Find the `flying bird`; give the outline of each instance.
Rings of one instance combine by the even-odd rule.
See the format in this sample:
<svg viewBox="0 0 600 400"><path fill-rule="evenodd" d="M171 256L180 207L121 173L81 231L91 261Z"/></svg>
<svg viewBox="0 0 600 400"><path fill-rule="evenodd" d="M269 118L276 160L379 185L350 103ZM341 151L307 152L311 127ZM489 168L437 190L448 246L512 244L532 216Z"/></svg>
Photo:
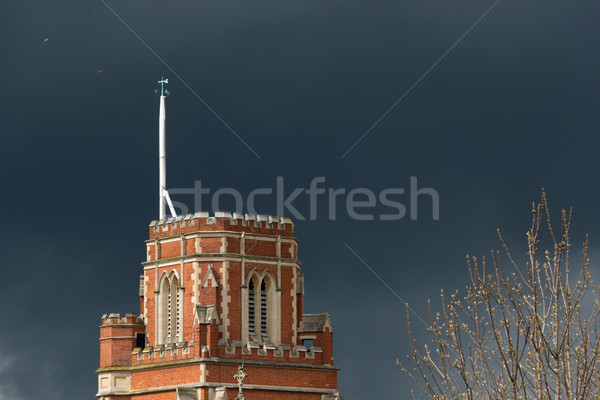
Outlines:
<svg viewBox="0 0 600 400"><path fill-rule="evenodd" d="M102 73L104 70L102 68L98 70L97 69L96 74Z"/></svg>
<svg viewBox="0 0 600 400"><path fill-rule="evenodd" d="M45 43L49 41L50 37L46 37L42 42L43 43Z"/></svg>

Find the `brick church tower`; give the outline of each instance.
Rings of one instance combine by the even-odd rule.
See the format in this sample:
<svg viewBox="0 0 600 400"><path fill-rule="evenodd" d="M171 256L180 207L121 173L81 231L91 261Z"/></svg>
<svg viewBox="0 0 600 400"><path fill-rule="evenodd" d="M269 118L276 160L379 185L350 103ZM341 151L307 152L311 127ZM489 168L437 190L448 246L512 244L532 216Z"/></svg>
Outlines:
<svg viewBox="0 0 600 400"><path fill-rule="evenodd" d="M110 314L102 316L100 331L100 367L98 371L98 400L215 400L244 398L248 400L326 400L341 399L337 390L337 367L333 365L331 320L329 314L304 314L304 282L293 223L287 218L220 212L212 216L205 212L167 218L161 209L161 220L151 221L139 289L140 314ZM233 376L241 365L247 375L243 382L243 395L238 394L238 383ZM164 134L164 96L161 96L162 133Z"/></svg>

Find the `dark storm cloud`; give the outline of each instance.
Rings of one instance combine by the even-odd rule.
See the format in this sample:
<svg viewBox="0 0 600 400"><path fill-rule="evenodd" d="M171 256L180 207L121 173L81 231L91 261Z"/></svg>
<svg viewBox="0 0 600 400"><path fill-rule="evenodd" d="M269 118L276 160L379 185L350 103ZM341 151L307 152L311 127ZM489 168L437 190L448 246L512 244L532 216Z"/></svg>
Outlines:
<svg viewBox="0 0 600 400"><path fill-rule="evenodd" d="M494 229L501 226L508 240L521 250L529 219L529 206L545 185L554 211L574 204L576 235L599 237L597 137L600 58L595 50L599 35L597 2L538 1L526 2L504 0L342 161L340 156L494 3L489 1L275 2L135 1L107 2L261 157L260 161L234 137L100 1L10 1L1 14L3 57L0 64L2 140L0 152L2 227L0 235L2 253L0 363L0 399L52 398L78 399L95 396L98 359L98 320L103 313L137 311L137 283L149 221L156 217L157 97L152 93L161 74L169 78L172 95L167 101L169 187L190 188L197 179L210 188L232 187L246 194L257 187L273 187L279 175L292 187L307 187L315 176L326 176L328 187L367 187L376 192L388 187L408 187L409 176L418 176L420 186L436 188L440 196L440 221L433 221L425 202L417 220L359 222L342 215L335 222L322 219L295 223L306 280L306 311L333 314L336 363L341 366L340 389L347 399L409 397L411 383L395 366L395 359L408 352L403 304L343 245L347 243L419 313L424 313L427 298L437 299L441 288L463 288L465 280L464 254L482 254L499 247ZM275 214L275 203L264 202L262 213ZM321 203L318 214L326 216L327 208Z"/></svg>

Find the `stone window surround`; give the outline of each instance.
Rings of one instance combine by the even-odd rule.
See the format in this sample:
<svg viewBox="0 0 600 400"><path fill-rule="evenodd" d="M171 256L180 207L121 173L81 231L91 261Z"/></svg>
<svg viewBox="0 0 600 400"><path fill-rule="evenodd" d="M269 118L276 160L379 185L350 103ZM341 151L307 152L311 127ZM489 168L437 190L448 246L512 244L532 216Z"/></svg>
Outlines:
<svg viewBox="0 0 600 400"><path fill-rule="evenodd" d="M184 305L183 287L177 270L173 269L169 274L165 270L159 279L158 290L156 293L156 331L155 344L160 344L171 343L181 341L183 337L184 315L183 309ZM168 289L175 293L175 297L171 296L171 309L167 311L168 303ZM167 337L170 312L171 322L171 337ZM179 324L177 324L177 318L179 318Z"/></svg>
<svg viewBox="0 0 600 400"><path fill-rule="evenodd" d="M250 340L249 329L249 284L250 280L254 280L255 290L255 338L262 339L260 319L260 307L261 283L265 280L267 291L267 333L268 341L278 346L281 341L281 290L277 286L277 281L270 269L266 268L261 272L255 266L247 275L245 280L246 284L240 287L242 304L242 342L247 344Z"/></svg>

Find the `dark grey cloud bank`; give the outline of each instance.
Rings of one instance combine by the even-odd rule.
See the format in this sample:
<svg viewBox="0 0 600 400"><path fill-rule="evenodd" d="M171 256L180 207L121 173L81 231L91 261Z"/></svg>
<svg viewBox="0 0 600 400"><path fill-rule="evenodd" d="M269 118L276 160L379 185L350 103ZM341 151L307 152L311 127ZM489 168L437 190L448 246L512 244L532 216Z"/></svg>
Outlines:
<svg viewBox="0 0 600 400"><path fill-rule="evenodd" d="M96 389L95 369L98 363L98 320L102 313L137 311L137 282L149 220L156 218L157 97L152 93L161 74L170 78L173 95L168 100L169 187L191 187L195 179L212 188L233 187L245 194L256 187L272 187L279 175L292 187L307 187L314 176L326 176L328 187L367 188L408 187L410 176L418 176L420 185L435 188L440 194L440 221L433 221L425 203L417 221L354 221L342 215L336 220L297 221L296 229L306 276L306 310L333 313L336 363L341 366L340 387L347 399L408 398L412 385L394 363L408 351L404 307L343 245L347 243L420 313L429 297L437 298L440 287L451 289L465 286L464 254L484 254L498 245L494 229L503 228L510 242L522 247L531 202L538 199L541 186L547 187L553 209L574 205L577 242L589 231L594 249L599 232L597 132L600 59L597 50L600 35L598 2L504 0L342 161L339 156L461 35L494 3L487 1L303 1L299 2L111 1L110 5L262 156L258 160L98 1L9 1L2 4L0 29L2 46L0 113L2 141L0 146L2 278L0 282L0 399L92 399ZM266 214L275 214L275 204L266 200L257 205Z"/></svg>

